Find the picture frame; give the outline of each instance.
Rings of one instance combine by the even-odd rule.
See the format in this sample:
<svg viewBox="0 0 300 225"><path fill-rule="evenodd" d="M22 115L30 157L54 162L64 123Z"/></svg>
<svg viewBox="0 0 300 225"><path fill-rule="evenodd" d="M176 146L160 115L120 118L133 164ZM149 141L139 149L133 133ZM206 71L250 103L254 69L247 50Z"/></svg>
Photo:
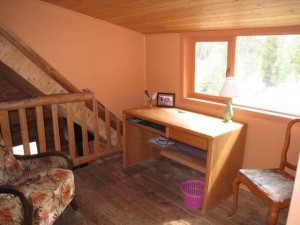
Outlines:
<svg viewBox="0 0 300 225"><path fill-rule="evenodd" d="M173 93L158 93L157 96L157 106L160 107L175 107L175 94Z"/></svg>

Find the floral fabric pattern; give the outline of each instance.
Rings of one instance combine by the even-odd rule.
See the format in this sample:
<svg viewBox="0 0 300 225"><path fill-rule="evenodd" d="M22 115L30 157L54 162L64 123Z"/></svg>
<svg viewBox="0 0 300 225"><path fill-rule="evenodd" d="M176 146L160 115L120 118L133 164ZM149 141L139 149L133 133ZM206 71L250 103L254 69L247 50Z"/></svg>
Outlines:
<svg viewBox="0 0 300 225"><path fill-rule="evenodd" d="M23 224L23 209L22 204L19 198L13 195L9 194L0 194L0 224L3 225L19 225Z"/></svg>
<svg viewBox="0 0 300 225"><path fill-rule="evenodd" d="M0 139L0 185L10 185L20 187L25 194L29 194L33 204L33 225L52 225L75 196L75 191L74 176L72 171L67 169L68 167L68 162L64 157L58 156L44 156L32 159L16 160L11 150L7 150ZM0 225L14 225L23 224L24 215L23 210L23 206L18 196L0 193Z"/></svg>
<svg viewBox="0 0 300 225"><path fill-rule="evenodd" d="M16 160L20 166L21 171L24 172L28 172L28 171L40 168L60 168L67 169L68 167L68 163L65 158L64 158L60 156L43 156L45 157L41 157L33 159Z"/></svg>
<svg viewBox="0 0 300 225"><path fill-rule="evenodd" d="M283 202L283 201L291 199L294 183L294 179L292 176L285 172L281 170L277 169L241 169L240 172L244 175L262 191L267 194L269 198L273 200L275 202Z"/></svg>
<svg viewBox="0 0 300 225"><path fill-rule="evenodd" d="M11 150L7 150L5 146L0 144L0 185L5 185L10 183L10 181L21 174L20 166L16 159L15 158Z"/></svg>
<svg viewBox="0 0 300 225"><path fill-rule="evenodd" d="M74 197L75 193L74 178L72 171L63 169L49 168L51 169L38 169L30 171L20 176L17 180L12 182L11 184L22 188L29 194L33 203L33 216L34 224L42 224L49 225L54 223L57 218L71 201Z"/></svg>

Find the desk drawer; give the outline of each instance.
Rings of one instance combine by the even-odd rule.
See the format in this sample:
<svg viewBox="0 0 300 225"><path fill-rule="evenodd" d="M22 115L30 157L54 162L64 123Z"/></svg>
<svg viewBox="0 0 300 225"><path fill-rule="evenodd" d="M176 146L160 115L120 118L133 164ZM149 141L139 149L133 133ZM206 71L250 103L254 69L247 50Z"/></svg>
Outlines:
<svg viewBox="0 0 300 225"><path fill-rule="evenodd" d="M208 140L195 135L189 134L188 133L173 129L169 129L169 138L175 140L179 141L192 146L199 148L203 150L207 150L208 148Z"/></svg>

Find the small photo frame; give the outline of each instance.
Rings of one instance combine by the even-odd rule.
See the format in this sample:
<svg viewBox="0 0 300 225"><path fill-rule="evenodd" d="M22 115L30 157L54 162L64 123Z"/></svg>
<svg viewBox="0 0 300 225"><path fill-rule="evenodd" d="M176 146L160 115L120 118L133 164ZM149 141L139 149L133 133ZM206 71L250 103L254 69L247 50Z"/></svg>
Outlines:
<svg viewBox="0 0 300 225"><path fill-rule="evenodd" d="M160 107L175 107L175 94L173 93L158 93L157 96L157 106Z"/></svg>

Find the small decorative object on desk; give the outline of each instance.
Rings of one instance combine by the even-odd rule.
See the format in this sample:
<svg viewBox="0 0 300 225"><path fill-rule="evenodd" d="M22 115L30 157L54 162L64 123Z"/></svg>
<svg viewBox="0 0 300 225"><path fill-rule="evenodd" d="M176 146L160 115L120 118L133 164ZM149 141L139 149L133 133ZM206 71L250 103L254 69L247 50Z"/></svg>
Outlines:
<svg viewBox="0 0 300 225"><path fill-rule="evenodd" d="M162 107L175 107L175 94L173 93L158 93L157 96L157 106Z"/></svg>
<svg viewBox="0 0 300 225"><path fill-rule="evenodd" d="M149 93L146 89L145 92L146 97L147 95L148 101L148 106L147 104L148 108L152 108L153 104L152 106L153 103L153 101L157 96L157 92L154 92L151 97Z"/></svg>

